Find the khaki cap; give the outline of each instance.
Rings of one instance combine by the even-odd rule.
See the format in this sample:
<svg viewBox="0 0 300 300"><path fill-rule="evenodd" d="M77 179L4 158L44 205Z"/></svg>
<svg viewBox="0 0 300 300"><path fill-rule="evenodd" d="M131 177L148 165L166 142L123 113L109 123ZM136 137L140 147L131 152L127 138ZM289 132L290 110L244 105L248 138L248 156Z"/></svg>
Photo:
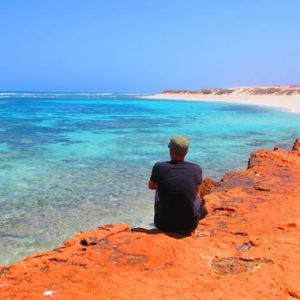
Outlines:
<svg viewBox="0 0 300 300"><path fill-rule="evenodd" d="M168 145L168 146L175 154L182 155L186 155L187 151L188 153L189 144L189 140L184 137L180 136L176 136L172 138L171 139Z"/></svg>

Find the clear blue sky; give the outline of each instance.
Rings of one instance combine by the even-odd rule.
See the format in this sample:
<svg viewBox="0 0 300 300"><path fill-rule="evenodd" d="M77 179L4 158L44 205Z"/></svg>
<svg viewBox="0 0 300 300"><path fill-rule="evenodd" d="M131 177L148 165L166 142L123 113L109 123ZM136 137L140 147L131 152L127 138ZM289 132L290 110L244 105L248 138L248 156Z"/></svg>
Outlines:
<svg viewBox="0 0 300 300"><path fill-rule="evenodd" d="M300 0L208 0L80 0L1 0L0 5L0 91L112 92L140 92L149 93L171 88L178 89L195 89L209 87L219 87L300 84Z"/></svg>

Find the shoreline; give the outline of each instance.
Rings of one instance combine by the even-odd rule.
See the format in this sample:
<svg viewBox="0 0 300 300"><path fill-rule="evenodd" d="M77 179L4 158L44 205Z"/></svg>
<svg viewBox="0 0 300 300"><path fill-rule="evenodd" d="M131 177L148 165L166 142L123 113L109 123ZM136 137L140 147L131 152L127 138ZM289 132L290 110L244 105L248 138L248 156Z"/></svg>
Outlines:
<svg viewBox="0 0 300 300"><path fill-rule="evenodd" d="M193 102L217 102L237 104L246 105L251 105L267 107L283 110L287 112L292 113L300 114L300 95L251 95L240 93L239 95L238 93L230 95L204 95L200 93L195 93L177 92L171 93L165 92L167 93L160 93L147 96L143 96L139 98L145 99L156 100L184 101Z"/></svg>

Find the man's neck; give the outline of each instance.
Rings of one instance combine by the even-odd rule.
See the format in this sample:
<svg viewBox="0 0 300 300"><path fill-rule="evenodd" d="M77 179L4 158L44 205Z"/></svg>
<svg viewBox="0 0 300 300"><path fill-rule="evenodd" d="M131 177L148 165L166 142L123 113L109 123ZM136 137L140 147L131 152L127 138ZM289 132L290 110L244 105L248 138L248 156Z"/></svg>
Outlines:
<svg viewBox="0 0 300 300"><path fill-rule="evenodd" d="M176 163L182 163L185 161L181 159L182 160L172 159L171 162Z"/></svg>
<svg viewBox="0 0 300 300"><path fill-rule="evenodd" d="M185 154L184 156L180 155L178 155L171 150L170 151L170 157L172 161L184 161L185 157Z"/></svg>
<svg viewBox="0 0 300 300"><path fill-rule="evenodd" d="M172 154L171 159L172 161L176 161L183 162L184 160L184 158L183 157L175 156L177 155L173 156Z"/></svg>

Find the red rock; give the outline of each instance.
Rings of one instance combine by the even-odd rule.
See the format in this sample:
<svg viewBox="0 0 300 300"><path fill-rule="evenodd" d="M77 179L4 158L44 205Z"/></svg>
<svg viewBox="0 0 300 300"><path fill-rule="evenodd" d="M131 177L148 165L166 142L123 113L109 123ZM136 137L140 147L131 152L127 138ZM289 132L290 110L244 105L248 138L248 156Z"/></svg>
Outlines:
<svg viewBox="0 0 300 300"><path fill-rule="evenodd" d="M228 173L218 185L213 185L212 192L204 197L206 201L209 213L205 219L201 221L194 235L185 237L160 232L154 229L131 228L127 225L107 225L89 232L79 233L58 249L33 255L7 268L0 267L0 299L43 299L47 298L62 299L300 299L300 200L300 158L297 145L293 151L276 150L272 151L260 150L251 154L248 170Z"/></svg>
<svg viewBox="0 0 300 300"><path fill-rule="evenodd" d="M211 192L218 184L213 179L209 178L205 178L202 182L201 184L199 193L201 197L203 197Z"/></svg>
<svg viewBox="0 0 300 300"><path fill-rule="evenodd" d="M300 139L296 139L293 146L292 151L299 153L300 153Z"/></svg>

